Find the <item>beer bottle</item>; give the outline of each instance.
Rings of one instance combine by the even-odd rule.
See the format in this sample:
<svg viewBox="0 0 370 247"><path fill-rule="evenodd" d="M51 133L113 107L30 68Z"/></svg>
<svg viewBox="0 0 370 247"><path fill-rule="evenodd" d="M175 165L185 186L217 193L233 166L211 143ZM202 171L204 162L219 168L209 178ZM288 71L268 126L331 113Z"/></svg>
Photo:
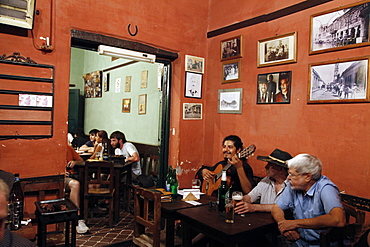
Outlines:
<svg viewBox="0 0 370 247"><path fill-rule="evenodd" d="M172 175L172 168L173 167L169 166L168 172L166 176L166 182L165 180L166 184L165 186L166 191L170 191L169 192L171 191Z"/></svg>
<svg viewBox="0 0 370 247"><path fill-rule="evenodd" d="M103 160L108 161L109 157L108 150L108 143L104 142L103 147L104 148L103 151Z"/></svg>
<svg viewBox="0 0 370 247"><path fill-rule="evenodd" d="M222 171L222 175L220 187L219 185L218 189L218 210L222 212L226 211L225 210L225 200L228 194L229 189L227 184L226 171Z"/></svg>
<svg viewBox="0 0 370 247"><path fill-rule="evenodd" d="M23 220L23 210L24 204L23 206L24 199L24 195L21 186L20 182L19 173L14 174L15 177L13 186L11 191L10 198L10 202L12 207L11 218L11 228L12 230L16 230L20 229L21 225L21 220Z"/></svg>
<svg viewBox="0 0 370 247"><path fill-rule="evenodd" d="M173 198L176 198L177 197L178 183L176 175L176 169L171 170L173 171L172 174L172 182L170 186L171 190L171 191Z"/></svg>

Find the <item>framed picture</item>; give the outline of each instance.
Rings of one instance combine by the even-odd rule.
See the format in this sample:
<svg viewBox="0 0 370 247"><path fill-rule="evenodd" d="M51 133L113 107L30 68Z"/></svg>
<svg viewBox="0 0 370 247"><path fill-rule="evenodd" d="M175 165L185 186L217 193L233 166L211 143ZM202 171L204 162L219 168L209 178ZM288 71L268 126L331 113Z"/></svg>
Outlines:
<svg viewBox="0 0 370 247"><path fill-rule="evenodd" d="M102 75L101 71L95 71L93 72L84 74L83 76L84 82L84 94L85 98L89 98L102 97Z"/></svg>
<svg viewBox="0 0 370 247"><path fill-rule="evenodd" d="M103 84L104 92L110 91L109 90L109 85L110 73L106 73L103 80L104 81Z"/></svg>
<svg viewBox="0 0 370 247"><path fill-rule="evenodd" d="M285 71L283 72L278 72L263 74L258 74L257 91L257 104L275 103L284 104L290 104L291 85L292 71Z"/></svg>
<svg viewBox="0 0 370 247"><path fill-rule="evenodd" d="M233 89L222 89L218 90L218 113L224 113L241 114L242 112L242 95L243 89L241 88L237 88Z"/></svg>
<svg viewBox="0 0 370 247"><path fill-rule="evenodd" d="M145 70L141 72L141 81L140 88L147 88L148 74L148 70Z"/></svg>
<svg viewBox="0 0 370 247"><path fill-rule="evenodd" d="M125 81L125 92L130 92L131 90L131 76L126 76Z"/></svg>
<svg viewBox="0 0 370 247"><path fill-rule="evenodd" d="M316 14L311 16L310 41L310 54L318 53L349 48L361 46L369 45L369 26L370 4L367 0L366 2L356 3L350 5L344 6L324 12Z"/></svg>
<svg viewBox="0 0 370 247"><path fill-rule="evenodd" d="M198 120L202 119L202 104L200 103L183 103L183 119L186 120Z"/></svg>
<svg viewBox="0 0 370 247"><path fill-rule="evenodd" d="M198 73L204 73L204 58L194 56L186 55L185 56L185 71L193 72Z"/></svg>
<svg viewBox="0 0 370 247"><path fill-rule="evenodd" d="M240 75L239 71L241 71L241 60L239 59L235 59L237 60L232 60L224 62L223 61L222 70L222 83L227 83L236 82L240 81Z"/></svg>
<svg viewBox="0 0 370 247"><path fill-rule="evenodd" d="M368 84L369 68L369 57L363 57L361 58L357 58L338 60L320 63L310 64L309 68L310 76L308 90L308 103L335 103L358 102L368 102L370 93Z"/></svg>
<svg viewBox="0 0 370 247"><path fill-rule="evenodd" d="M139 115L144 114L146 114L146 99L147 95L145 94L143 94L138 96L138 113Z"/></svg>
<svg viewBox="0 0 370 247"><path fill-rule="evenodd" d="M277 36L261 40L258 41L257 67L262 67L281 64L291 63L296 62L297 38L297 32L294 32L286 34Z"/></svg>
<svg viewBox="0 0 370 247"><path fill-rule="evenodd" d="M221 61L224 60L232 59L242 57L242 49L241 45L242 41L242 37L241 35L239 36L224 40L221 41Z"/></svg>
<svg viewBox="0 0 370 247"><path fill-rule="evenodd" d="M122 102L122 112L125 113L130 113L131 103L131 99L129 98L125 98L127 99L123 99Z"/></svg>
<svg viewBox="0 0 370 247"><path fill-rule="evenodd" d="M195 98L199 98L200 99L202 95L202 74L194 73L190 72L186 72L185 89L185 97Z"/></svg>

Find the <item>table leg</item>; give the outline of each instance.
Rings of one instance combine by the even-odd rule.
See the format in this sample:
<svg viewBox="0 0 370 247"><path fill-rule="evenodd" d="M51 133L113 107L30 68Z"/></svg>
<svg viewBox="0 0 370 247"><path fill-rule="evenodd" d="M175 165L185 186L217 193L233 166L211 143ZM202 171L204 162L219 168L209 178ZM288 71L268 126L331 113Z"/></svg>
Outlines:
<svg viewBox="0 0 370 247"><path fill-rule="evenodd" d="M115 184L114 201L114 222L117 223L118 223L119 219L120 207L119 208L120 202L120 173L121 173L119 169L115 169Z"/></svg>
<svg viewBox="0 0 370 247"><path fill-rule="evenodd" d="M192 244L192 231L190 226L183 220L182 223L183 238L182 239L182 246L185 247L189 246L190 247Z"/></svg>
<svg viewBox="0 0 370 247"><path fill-rule="evenodd" d="M46 246L46 225L41 223L40 221L41 221L39 217L38 221L39 219L38 228L38 238L37 243L39 247L43 247Z"/></svg>
<svg viewBox="0 0 370 247"><path fill-rule="evenodd" d="M174 218L167 218L166 223L166 246L174 246L174 242L175 226L175 222Z"/></svg>

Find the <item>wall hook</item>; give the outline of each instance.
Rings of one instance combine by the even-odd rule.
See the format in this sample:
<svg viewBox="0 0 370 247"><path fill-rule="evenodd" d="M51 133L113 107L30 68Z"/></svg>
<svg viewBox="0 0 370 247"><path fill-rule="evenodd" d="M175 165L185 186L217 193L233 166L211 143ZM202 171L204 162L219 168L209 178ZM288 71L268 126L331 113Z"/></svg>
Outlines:
<svg viewBox="0 0 370 247"><path fill-rule="evenodd" d="M135 31L133 34L130 29L131 25L130 23L128 26L128 33L132 36L136 36L138 32L138 28L135 24Z"/></svg>

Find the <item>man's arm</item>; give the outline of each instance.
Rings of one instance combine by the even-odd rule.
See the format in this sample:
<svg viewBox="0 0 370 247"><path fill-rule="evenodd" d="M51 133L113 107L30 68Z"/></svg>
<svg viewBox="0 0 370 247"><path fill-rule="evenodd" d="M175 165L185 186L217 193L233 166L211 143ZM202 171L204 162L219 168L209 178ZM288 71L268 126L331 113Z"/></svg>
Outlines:
<svg viewBox="0 0 370 247"><path fill-rule="evenodd" d="M279 225L281 221L282 222L286 221L285 218L284 211L276 204L275 203L272 207L271 212L272 215L275 220L278 224ZM279 226L279 229L282 235L283 235L287 238L292 241L295 241L301 237L297 231L298 230L288 230L283 232Z"/></svg>
<svg viewBox="0 0 370 247"><path fill-rule="evenodd" d="M229 158L229 163L235 167L237 171L238 176L240 181L241 186L244 194L248 194L252 189L253 186L247 177L243 166L243 161L236 156L238 155L234 155L230 160Z"/></svg>
<svg viewBox="0 0 370 247"><path fill-rule="evenodd" d="M133 152L131 156L127 157L126 158L125 162L128 163L128 162L130 163L140 161L140 157L138 153L137 152Z"/></svg>
<svg viewBox="0 0 370 247"><path fill-rule="evenodd" d="M236 204L235 212L239 214L255 212L271 212L272 208L273 208L274 204L253 204L246 202L240 202Z"/></svg>

